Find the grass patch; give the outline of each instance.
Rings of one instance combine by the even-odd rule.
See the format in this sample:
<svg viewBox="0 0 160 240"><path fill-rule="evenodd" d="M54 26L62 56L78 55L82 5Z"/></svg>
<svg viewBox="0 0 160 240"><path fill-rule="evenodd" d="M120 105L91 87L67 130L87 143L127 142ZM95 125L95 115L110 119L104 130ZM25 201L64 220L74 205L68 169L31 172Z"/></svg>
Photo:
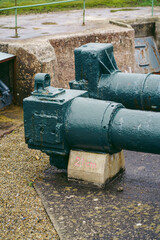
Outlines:
<svg viewBox="0 0 160 240"><path fill-rule="evenodd" d="M120 8L125 7L134 7L147 6L151 6L152 2L152 0L86 0L86 8L91 8L110 7ZM83 4L83 0L78 0L80 1L65 3L57 4L45 6L35 7L22 9L18 9L18 14L38 13L56 11L68 10L77 9L82 9ZM17 4L18 6L38 4L43 3L51 2L55 2L58 0L17 0ZM14 6L15 2L15 0L0 0L0 8L5 8ZM5 14L5 15L14 14L14 10L7 10L5 11L0 11L0 15ZM160 6L160 0L154 0L154 5L156 6Z"/></svg>
<svg viewBox="0 0 160 240"><path fill-rule="evenodd" d="M46 25L56 25L58 23L54 22L44 22L41 24Z"/></svg>
<svg viewBox="0 0 160 240"><path fill-rule="evenodd" d="M38 30L42 28L35 28L34 26L33 30Z"/></svg>
<svg viewBox="0 0 160 240"><path fill-rule="evenodd" d="M17 36L13 35L15 36L10 36L10 38L20 38L20 36L18 34Z"/></svg>
<svg viewBox="0 0 160 240"><path fill-rule="evenodd" d="M113 13L115 12L122 11L131 11L140 10L138 9L126 9L122 8L124 9L111 10L109 11Z"/></svg>
<svg viewBox="0 0 160 240"><path fill-rule="evenodd" d="M3 27L0 26L1 29L16 29L16 27L7 27L1 26ZM26 29L23 27L17 27L17 29Z"/></svg>

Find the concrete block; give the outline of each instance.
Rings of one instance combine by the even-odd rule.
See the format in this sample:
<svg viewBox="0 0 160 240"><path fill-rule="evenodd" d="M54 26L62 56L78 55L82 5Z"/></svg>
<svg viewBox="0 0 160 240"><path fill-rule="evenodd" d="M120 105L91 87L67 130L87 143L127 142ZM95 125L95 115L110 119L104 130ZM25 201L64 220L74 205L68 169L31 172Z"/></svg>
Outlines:
<svg viewBox="0 0 160 240"><path fill-rule="evenodd" d="M14 43L10 43L8 46L8 53L13 54L16 56L16 80L15 87L14 91L16 96L15 103L21 105L24 98L30 95L30 94L33 90L34 86L34 76L35 74L40 72L44 73L47 72L51 77L51 83L54 87L58 87L59 83L57 79L57 75L56 71L57 65L57 61L54 49L51 45L50 42L44 39L45 40L41 40L33 41L29 40L24 42Z"/></svg>
<svg viewBox="0 0 160 240"><path fill-rule="evenodd" d="M121 169L125 169L125 163L123 151L120 152L112 155L108 154L95 153L80 151L75 151L71 150L70 153L69 161L68 166L68 179L71 180L76 179L81 180L92 183L101 187L105 184L105 182L110 180L116 175L120 172Z"/></svg>
<svg viewBox="0 0 160 240"><path fill-rule="evenodd" d="M160 22L156 22L155 26L155 30L156 34L160 34Z"/></svg>

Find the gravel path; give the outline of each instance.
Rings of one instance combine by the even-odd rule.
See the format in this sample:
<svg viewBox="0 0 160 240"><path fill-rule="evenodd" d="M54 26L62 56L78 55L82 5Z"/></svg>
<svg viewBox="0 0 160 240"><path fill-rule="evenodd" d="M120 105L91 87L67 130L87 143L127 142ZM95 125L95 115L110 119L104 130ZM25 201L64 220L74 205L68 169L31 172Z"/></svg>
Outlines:
<svg viewBox="0 0 160 240"><path fill-rule="evenodd" d="M33 183L35 179L43 177L43 173L45 169L49 167L49 160L47 156L39 151L34 150L30 150L24 142L23 126L10 134L3 137L0 141L0 192L0 239L14 240L18 240L23 239L23 240L48 239L59 239L57 234L53 227L35 190L33 187Z"/></svg>

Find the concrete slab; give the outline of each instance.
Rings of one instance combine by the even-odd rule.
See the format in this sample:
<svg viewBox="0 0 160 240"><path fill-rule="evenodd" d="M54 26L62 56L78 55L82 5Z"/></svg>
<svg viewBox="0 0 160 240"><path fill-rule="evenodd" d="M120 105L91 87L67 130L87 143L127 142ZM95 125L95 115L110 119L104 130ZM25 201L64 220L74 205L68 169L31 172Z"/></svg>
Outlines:
<svg viewBox="0 0 160 240"><path fill-rule="evenodd" d="M78 10L57 12L38 14L22 15L18 15L18 32L19 38L15 39L14 37L15 33L14 27L15 27L14 19L15 19L14 15L12 16L0 16L0 40L14 41L24 39L47 36L55 34L53 36L65 34L78 33L86 31L93 31L94 29L109 28L108 24L109 20L114 19L134 19L138 17L145 18L151 17L152 13L152 7L146 7L128 8L134 11L120 11L112 12L112 10L121 10L116 8L102 8L88 9L86 4L86 25L82 27L82 18L83 14L82 10ZM154 7L154 16L159 16L160 11L160 7Z"/></svg>
<svg viewBox="0 0 160 240"><path fill-rule="evenodd" d="M159 189L160 183L160 156L158 155L125 151L126 171L122 176L116 179L104 189L92 188L89 185L83 186L68 181L66 172L58 170L52 167L46 171L44 179L36 182L35 187L38 193L41 198L47 212L61 239L79 239L90 239L94 240L101 239L156 239L160 239L160 227L159 223L160 215L160 193Z"/></svg>
<svg viewBox="0 0 160 240"><path fill-rule="evenodd" d="M1 109L0 110L0 138L4 136L4 135L9 133L13 131L14 129L23 125L23 111L22 107L17 106L13 105L11 105Z"/></svg>

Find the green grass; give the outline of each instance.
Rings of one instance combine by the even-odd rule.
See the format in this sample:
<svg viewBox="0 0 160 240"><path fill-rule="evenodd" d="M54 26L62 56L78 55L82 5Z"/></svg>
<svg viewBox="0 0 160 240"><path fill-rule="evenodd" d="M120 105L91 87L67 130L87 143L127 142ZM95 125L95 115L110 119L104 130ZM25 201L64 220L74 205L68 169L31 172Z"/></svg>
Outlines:
<svg viewBox="0 0 160 240"><path fill-rule="evenodd" d="M122 8L124 9L111 10L109 11L113 13L115 12L122 11L133 11L138 9L131 8L133 9L126 8L128 9Z"/></svg>
<svg viewBox="0 0 160 240"><path fill-rule="evenodd" d="M147 6L151 6L152 4L152 0L86 0L86 8L90 8L109 7L117 8L126 7L130 7ZM77 9L82 9L83 1L84 0L80 0L76 2L74 2L57 4L53 5L37 7L32 8L18 9L18 14L38 13L56 11L66 10ZM21 6L22 5L30 5L44 3L58 1L56 0L17 0L17 5ZM0 8L5 8L9 7L14 6L15 2L15 0L0 0ZM12 10L9 10L5 11L1 11L0 14L12 14L15 12ZM160 0L154 0L154 5L156 6L160 6Z"/></svg>
<svg viewBox="0 0 160 240"><path fill-rule="evenodd" d="M41 24L46 25L56 25L58 23L54 22L44 22Z"/></svg>

